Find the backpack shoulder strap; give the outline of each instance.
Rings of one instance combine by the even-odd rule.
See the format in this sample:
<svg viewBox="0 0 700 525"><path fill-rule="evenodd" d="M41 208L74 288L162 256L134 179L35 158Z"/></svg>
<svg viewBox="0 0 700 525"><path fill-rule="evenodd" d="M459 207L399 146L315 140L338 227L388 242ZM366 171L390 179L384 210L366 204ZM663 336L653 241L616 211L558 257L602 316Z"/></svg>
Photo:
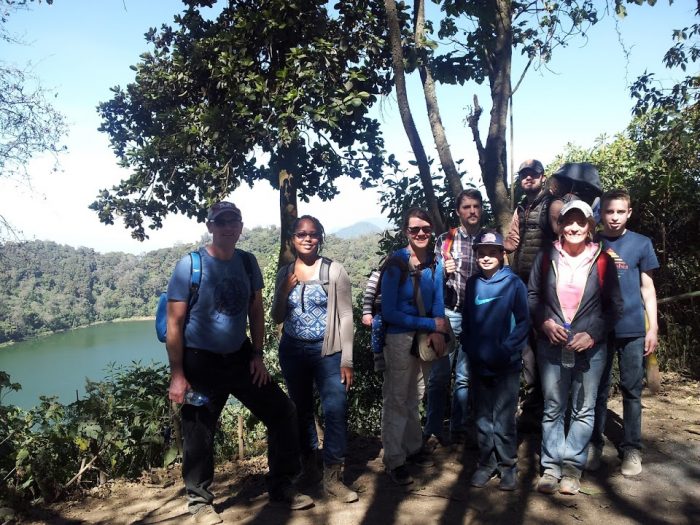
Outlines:
<svg viewBox="0 0 700 525"><path fill-rule="evenodd" d="M191 263L190 278L190 297L188 303L188 309L192 308L198 299L198 295L202 274L202 259L199 251L192 251L190 254Z"/></svg>
<svg viewBox="0 0 700 525"><path fill-rule="evenodd" d="M247 252L243 250L237 249L235 250L240 256L250 283L252 283L253 277L253 271L251 255Z"/></svg>
<svg viewBox="0 0 700 525"><path fill-rule="evenodd" d="M332 261L331 259L321 256L321 265L319 271L319 279L323 288L325 293L328 294L329 280L330 268Z"/></svg>
<svg viewBox="0 0 700 525"><path fill-rule="evenodd" d="M602 290L604 284L607 267L607 261L609 254L603 250L598 257L596 262L597 266L597 270L599 286Z"/></svg>
<svg viewBox="0 0 700 525"><path fill-rule="evenodd" d="M444 240L442 248L443 257L450 254L454 241L455 236L458 228L450 228L447 233Z"/></svg>

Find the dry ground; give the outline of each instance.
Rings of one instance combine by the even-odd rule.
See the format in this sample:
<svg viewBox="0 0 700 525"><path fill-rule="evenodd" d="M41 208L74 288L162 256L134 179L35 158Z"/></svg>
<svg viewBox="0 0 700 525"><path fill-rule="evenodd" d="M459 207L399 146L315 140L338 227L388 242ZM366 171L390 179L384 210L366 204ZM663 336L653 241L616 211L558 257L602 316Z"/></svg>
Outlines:
<svg viewBox="0 0 700 525"><path fill-rule="evenodd" d="M631 480L621 476L614 446L606 446L601 471L584 477L581 494L576 496L544 495L535 492L539 436L525 435L519 450L520 488L511 494L498 491L495 480L484 489L471 488L467 483L474 469L474 451L437 448L435 467L414 471L416 482L405 490L390 483L383 472L379 440L356 439L351 442L346 477L360 492L360 502L344 505L315 494L316 504L311 510L291 512L268 506L262 475L264 464L260 458L224 465L217 473L214 490L218 497L215 503L226 523L316 525L331 523L335 525L444 524L475 523L532 524L585 523L611 525L640 523L649 524L699 524L700 519L700 384L666 375L658 396L645 396L643 402L644 472ZM182 484L178 472L174 470L157 483L113 482L102 494L33 511L20 522L28 524L172 524L187 523ZM607 438L614 443L620 440L621 402L617 395L610 401Z"/></svg>

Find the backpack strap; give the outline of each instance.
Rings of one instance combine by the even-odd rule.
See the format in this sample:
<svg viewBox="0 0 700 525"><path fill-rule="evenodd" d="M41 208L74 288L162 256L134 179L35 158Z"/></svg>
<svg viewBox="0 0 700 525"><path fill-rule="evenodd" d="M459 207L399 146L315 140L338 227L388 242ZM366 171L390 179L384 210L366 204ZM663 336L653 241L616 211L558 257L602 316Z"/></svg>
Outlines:
<svg viewBox="0 0 700 525"><path fill-rule="evenodd" d="M330 267L332 262L331 259L321 256L321 264L319 272L319 279L326 295L328 294L329 281Z"/></svg>
<svg viewBox="0 0 700 525"><path fill-rule="evenodd" d="M252 255L246 251L242 250L236 248L235 251L240 257L247 275L252 292L253 272ZM253 295L251 292L250 299L251 304L253 300Z"/></svg>
<svg viewBox="0 0 700 525"><path fill-rule="evenodd" d="M452 246L453 246L454 240L457 230L457 228L450 228L448 231L444 240L442 248L443 258L446 258L446 256L450 255Z"/></svg>
<svg viewBox="0 0 700 525"><path fill-rule="evenodd" d="M197 303L202 274L202 261L200 251L193 251L189 253L191 261L190 278L190 295L188 303L188 311Z"/></svg>

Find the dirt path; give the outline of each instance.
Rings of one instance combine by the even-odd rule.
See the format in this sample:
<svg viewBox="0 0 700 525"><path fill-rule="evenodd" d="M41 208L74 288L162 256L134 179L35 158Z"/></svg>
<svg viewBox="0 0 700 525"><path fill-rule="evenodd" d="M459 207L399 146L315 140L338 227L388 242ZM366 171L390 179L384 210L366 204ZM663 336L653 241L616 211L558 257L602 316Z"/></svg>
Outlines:
<svg viewBox="0 0 700 525"><path fill-rule="evenodd" d="M619 473L619 462L612 446L606 446L601 471L583 478L581 495L575 496L545 496L534 491L539 437L525 436L519 450L520 488L511 494L497 490L495 481L482 490L467 486L474 466L474 452L437 448L435 467L414 471L415 483L406 490L392 485L383 473L378 440L354 440L350 445L351 455L347 461L347 477L361 493L359 503L345 505L324 499L315 493L316 507L306 511L289 512L268 506L261 472L264 466L260 458L226 465L217 474L214 491L219 496L215 504L227 523L264 524L314 524L353 525L493 523L520 524L588 523L609 525L642 523L651 524L700 524L700 382L681 381L665 376L660 395L643 399L644 471L638 478L626 479ZM179 472L174 471L166 481L155 485L121 482L111 483L105 494L34 511L21 522L28 524L176 524L188 522ZM621 401L617 395L610 401L607 438L615 442L620 441Z"/></svg>

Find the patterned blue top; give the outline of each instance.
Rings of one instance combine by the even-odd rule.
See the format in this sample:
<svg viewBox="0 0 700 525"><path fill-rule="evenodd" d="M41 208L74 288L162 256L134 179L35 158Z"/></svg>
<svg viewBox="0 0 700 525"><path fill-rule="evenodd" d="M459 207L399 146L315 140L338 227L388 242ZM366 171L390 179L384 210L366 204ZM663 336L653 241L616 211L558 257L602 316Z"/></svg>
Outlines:
<svg viewBox="0 0 700 525"><path fill-rule="evenodd" d="M318 341L324 338L327 322L327 315L328 297L321 284L317 279L312 281L299 282L289 294L287 304L287 315L285 319L283 329L285 334L294 338L306 341Z"/></svg>

